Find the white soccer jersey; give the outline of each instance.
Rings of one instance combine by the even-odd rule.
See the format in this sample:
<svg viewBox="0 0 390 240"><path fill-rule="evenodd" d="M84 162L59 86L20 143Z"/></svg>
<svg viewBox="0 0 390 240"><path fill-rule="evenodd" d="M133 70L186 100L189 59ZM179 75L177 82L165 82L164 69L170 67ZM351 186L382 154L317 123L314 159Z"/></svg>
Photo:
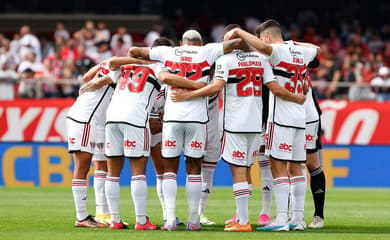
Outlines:
<svg viewBox="0 0 390 240"><path fill-rule="evenodd" d="M158 93L156 100L154 103L150 113L150 118L162 119L163 114L164 115L165 97L165 91L166 85L163 85L159 92Z"/></svg>
<svg viewBox="0 0 390 240"><path fill-rule="evenodd" d="M278 44L272 44L272 53L269 59L273 67L273 72L277 79L280 86L285 88L292 93L297 94L303 92L303 83L305 74L307 70L307 64L315 58L317 52L315 48L304 47L295 45L289 42ZM305 106L290 101L286 101L274 95L270 91L269 112L269 120L277 124L288 127L305 128Z"/></svg>
<svg viewBox="0 0 390 240"><path fill-rule="evenodd" d="M124 123L143 128L147 127L150 112L161 86L160 82L157 77L163 66L160 62L155 64L145 65L125 65L113 73L113 81L117 83L111 102L107 110L106 123Z"/></svg>
<svg viewBox="0 0 390 240"><path fill-rule="evenodd" d="M261 90L262 80L265 83L272 81L276 81L267 58L263 55L257 52L251 52L235 51L221 57L217 60L214 79L220 79L226 82L224 89L224 104L223 129L228 132L245 133L260 133L262 130L262 103Z"/></svg>
<svg viewBox="0 0 390 240"><path fill-rule="evenodd" d="M174 47L160 46L151 48L150 53L150 59L161 61L170 72L185 77L190 80L198 81L207 83L209 82L211 65L213 65L217 58L223 55L223 45L221 44L212 43L204 46L190 46L186 45L178 47ZM175 88L168 85L167 90L166 106L164 112L164 122L190 122L205 123L208 121L207 108L207 98L198 98L180 102L173 102L170 97L171 93Z"/></svg>
<svg viewBox="0 0 390 240"><path fill-rule="evenodd" d="M93 91L86 92L79 96L76 101L70 109L67 116L70 119L80 123L90 123L93 118L98 118L99 123L104 124L105 120L105 114L112 95L114 91L113 85L109 85L101 88L97 90ZM111 71L109 69L106 65L106 63L103 63L101 68L94 77L101 77L109 75Z"/></svg>

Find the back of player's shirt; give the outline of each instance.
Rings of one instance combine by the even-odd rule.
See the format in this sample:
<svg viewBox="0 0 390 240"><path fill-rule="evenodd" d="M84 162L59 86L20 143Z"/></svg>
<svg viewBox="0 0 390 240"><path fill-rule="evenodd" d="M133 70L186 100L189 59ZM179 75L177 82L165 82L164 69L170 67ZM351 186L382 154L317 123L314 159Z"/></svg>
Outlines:
<svg viewBox="0 0 390 240"><path fill-rule="evenodd" d="M275 80L272 70L267 58L263 55L257 52L251 52L235 51L221 57L217 61L214 79L220 79L226 81L224 89L224 112L223 127L225 131L241 133L243 132L250 133L260 133L262 130L262 95L262 80L266 83Z"/></svg>
<svg viewBox="0 0 390 240"><path fill-rule="evenodd" d="M125 65L113 73L113 81L117 83L111 102L107 110L107 123L124 123L139 127L146 127L151 109L156 98L157 94L161 87L160 83L156 76L162 69L163 65L159 63L147 65Z"/></svg>
<svg viewBox="0 0 390 240"><path fill-rule="evenodd" d="M203 46L192 46L186 45L178 47L172 47L162 46L151 48L150 53L150 59L162 62L168 70L170 72L194 81L209 83L211 65L215 62L217 58L223 55L223 45L214 43ZM208 121L207 108L207 98L198 98L180 102L173 102L170 97L171 93L176 89L174 87L168 86L166 91L166 103L164 113L164 122L192 122L205 123Z"/></svg>
<svg viewBox="0 0 390 240"><path fill-rule="evenodd" d="M90 123L90 122L94 116L104 116L114 90L113 85L108 85L94 91L89 91L84 93L78 97L76 101L70 109L68 113L67 118L68 118L81 123ZM96 74L93 78L101 77L109 75L110 71L106 64L107 63L103 63L101 68ZM104 124L104 117L102 121Z"/></svg>
<svg viewBox="0 0 390 240"><path fill-rule="evenodd" d="M312 48L299 46L285 42L287 43L276 44L272 44L273 50L269 60L273 67L273 72L278 81L279 85L285 88L293 94L303 93L303 83L308 63L313 60L316 55L316 49ZM270 91L269 114L269 120L283 126L301 128L305 128L305 106L289 101L287 101L275 96Z"/></svg>

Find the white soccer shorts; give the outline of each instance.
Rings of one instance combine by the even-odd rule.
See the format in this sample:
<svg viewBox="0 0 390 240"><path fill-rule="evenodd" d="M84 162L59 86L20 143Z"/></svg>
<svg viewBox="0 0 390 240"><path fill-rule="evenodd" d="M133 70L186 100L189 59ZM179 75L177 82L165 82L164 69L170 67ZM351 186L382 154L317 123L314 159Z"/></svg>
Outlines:
<svg viewBox="0 0 390 240"><path fill-rule="evenodd" d="M162 133L160 132L161 133L153 134L151 136L151 146L152 148L156 146L156 145L162 141Z"/></svg>
<svg viewBox="0 0 390 240"><path fill-rule="evenodd" d="M243 167L250 167L253 163L259 152L261 139L259 133L232 133L224 131L223 135L222 142L221 156L223 160L232 165Z"/></svg>
<svg viewBox="0 0 390 240"><path fill-rule="evenodd" d="M70 153L75 152L81 151L82 152L87 152L93 154L96 141L96 129L93 125L85 123L80 123L67 118L66 121L67 126L68 144L68 150Z"/></svg>
<svg viewBox="0 0 390 240"><path fill-rule="evenodd" d="M121 157L123 156L131 158L149 157L150 153L150 128L141 128L122 123L110 123L106 125L106 138L105 155L108 157Z"/></svg>
<svg viewBox="0 0 390 240"><path fill-rule="evenodd" d="M206 125L207 129L207 139L206 144L205 155L203 160L207 162L217 162L220 160L221 138L221 130L219 127L219 111L217 105L216 107L210 110L209 113L209 121Z"/></svg>
<svg viewBox="0 0 390 240"><path fill-rule="evenodd" d="M179 157L183 150L186 157L198 158L202 158L204 156L206 140L206 124L193 123L169 122L163 123L162 140L162 154L163 158L174 158Z"/></svg>
<svg viewBox="0 0 390 240"><path fill-rule="evenodd" d="M307 123L306 124L305 136L306 142L306 149L308 153L314 153L318 151L318 150L322 148L321 141L320 131L321 123L319 119L318 121Z"/></svg>
<svg viewBox="0 0 390 240"><path fill-rule="evenodd" d="M94 154L92 158L93 161L106 161L105 154L104 156L105 150L105 129L104 125L100 126L96 126L96 142L94 145Z"/></svg>
<svg viewBox="0 0 390 240"><path fill-rule="evenodd" d="M305 143L306 145L305 136L305 129L300 129L296 128L279 126L274 123L269 122L267 125L267 129L265 138L266 140L266 148L265 155L273 158L277 160L302 162L306 161L306 150Z"/></svg>

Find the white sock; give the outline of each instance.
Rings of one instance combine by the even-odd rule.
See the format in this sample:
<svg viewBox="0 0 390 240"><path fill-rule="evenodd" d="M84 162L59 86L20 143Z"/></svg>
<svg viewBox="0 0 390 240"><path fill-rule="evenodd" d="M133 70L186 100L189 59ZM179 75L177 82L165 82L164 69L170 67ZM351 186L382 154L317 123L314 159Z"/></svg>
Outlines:
<svg viewBox="0 0 390 240"><path fill-rule="evenodd" d="M156 176L156 189L158 198L159 198L162 209L163 216L163 220L166 220L165 210L164 201L164 197L162 187L163 175L161 174Z"/></svg>
<svg viewBox="0 0 390 240"><path fill-rule="evenodd" d="M96 209L96 213L103 214L108 214L109 212L105 194L105 183L107 172L103 171L96 170L94 176L94 189L95 193Z"/></svg>
<svg viewBox="0 0 390 240"><path fill-rule="evenodd" d="M198 210L200 198L202 187L202 182L201 175L189 175L187 176L186 189L187 196L188 210L189 213L188 218L188 222L192 223L193 224L197 224L199 223L199 219Z"/></svg>
<svg viewBox="0 0 390 240"><path fill-rule="evenodd" d="M135 175L137 176L132 176L131 181L131 192L133 200L135 210L136 218L136 222L137 222L141 224L145 224L146 223L146 219L147 197L147 189L146 176L144 175Z"/></svg>
<svg viewBox="0 0 390 240"><path fill-rule="evenodd" d="M262 198L262 208L260 214L266 214L270 217L271 211L272 199L273 183L273 179L271 169L271 164L269 158L262 153L259 157L260 161L259 162L259 166L261 178Z"/></svg>
<svg viewBox="0 0 390 240"><path fill-rule="evenodd" d="M175 209L176 207L176 201L177 187L176 174L172 172L165 172L163 176L162 187L164 198L164 203L166 215L166 219L168 224L172 224L175 223L176 219Z"/></svg>
<svg viewBox="0 0 390 240"><path fill-rule="evenodd" d="M76 219L80 221L86 218L88 215L86 204L87 194L87 180L81 179L72 179L72 189L74 201L76 212Z"/></svg>
<svg viewBox="0 0 390 240"><path fill-rule="evenodd" d="M239 182L241 183L237 183L233 184L233 191L236 204L237 213L237 217L238 221L241 225L245 225L249 221L248 210L249 205L250 191L249 187L248 182Z"/></svg>
<svg viewBox="0 0 390 240"><path fill-rule="evenodd" d="M305 177L303 176L296 176L291 178L291 197L292 205L291 203L292 215L292 221L294 222L298 221L302 221L304 217L304 209L306 190L306 186Z"/></svg>
<svg viewBox="0 0 390 240"><path fill-rule="evenodd" d="M110 216L111 214L111 221L118 223L121 221L119 213L119 206L120 188L119 184L120 178L118 177L113 177L107 176L106 178L105 187L106 197L108 205Z"/></svg>
<svg viewBox="0 0 390 240"><path fill-rule="evenodd" d="M302 173L305 179L306 185L308 182L308 178L306 168L306 164L302 163L301 165L302 171Z"/></svg>
<svg viewBox="0 0 390 240"><path fill-rule="evenodd" d="M200 199L198 212L199 216L205 215L204 214L204 213L213 185L213 178L216 165L214 164L202 163L201 171L202 181L202 186L201 195Z"/></svg>
<svg viewBox="0 0 390 240"><path fill-rule="evenodd" d="M288 220L288 218L287 213L288 209L289 187L290 183L288 177L281 177L274 179L274 190L276 206L277 213L277 217L275 221L278 224L287 224Z"/></svg>

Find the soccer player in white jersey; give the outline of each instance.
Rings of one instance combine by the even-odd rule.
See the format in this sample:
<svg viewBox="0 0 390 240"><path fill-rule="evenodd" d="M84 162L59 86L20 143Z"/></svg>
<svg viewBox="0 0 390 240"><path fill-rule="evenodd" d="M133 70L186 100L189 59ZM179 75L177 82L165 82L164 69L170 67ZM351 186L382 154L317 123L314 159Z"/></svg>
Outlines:
<svg viewBox="0 0 390 240"><path fill-rule="evenodd" d="M233 178L233 192L236 203L237 217L237 221L225 226L225 231L252 231L248 212L249 200L251 193L251 187L250 168L256 158L260 144L260 135L262 128L262 106L261 89L262 81L269 83L276 80L273 74L267 58L263 55L255 51L248 51L236 50L217 59L214 82L205 88L190 92L178 91L171 96L174 101L180 101L209 96L213 96L223 90L224 97L223 136L221 154L221 158L229 164ZM232 29L240 28L237 24L232 24L225 27L225 33Z"/></svg>
<svg viewBox="0 0 390 240"><path fill-rule="evenodd" d="M150 142L149 115L154 101L161 86L159 80L168 84L178 87L196 89L205 86L201 83L188 80L176 75L163 71L163 65L160 63L154 63L147 65L126 65L128 62L120 60L123 58L115 58L109 61L110 68L118 70L113 72L112 77L106 81L97 81L91 84L91 90L96 86L100 86L106 84L118 83L116 87L107 111L106 118L106 147L105 154L107 158L108 167L108 171L106 183L106 195L112 222L111 221L110 229L117 229L126 228L121 219L119 213L119 186L120 174L123 167L124 157L129 157L132 175L131 184L131 191L135 209L136 219L135 230L152 230L157 229L155 225L151 224L146 215L146 200L147 190L145 173L147 160L150 154ZM160 38L156 40L161 45L171 45L169 40Z"/></svg>
<svg viewBox="0 0 390 240"><path fill-rule="evenodd" d="M105 112L113 92L113 86L107 86L95 91L82 94L82 88L80 91L81 95L77 99L70 109L67 116L68 146L69 152L73 154L74 162L74 169L72 183L72 189L76 212L76 218L75 227L105 227L109 220L108 208L105 196L104 189L105 180L107 172L107 167L104 155L104 145L105 137L104 132ZM96 219L92 218L87 212L86 202L87 192L87 175L90 168L91 160L94 160L95 168L94 183L96 203ZM83 77L83 81L89 81L94 78L107 78L109 71L106 66L106 62L102 62L89 70Z"/></svg>
<svg viewBox="0 0 390 240"><path fill-rule="evenodd" d="M240 37L257 50L271 57L269 59L274 69L273 71L278 80L277 84L267 84L271 91L270 96L269 114L267 126L266 141L266 154L270 156L271 162L277 213L275 221L263 227L256 228L257 230L272 231L304 230L304 204L306 185L305 178L302 173L301 168L301 163L305 162L306 158L305 145L305 109L303 104L306 97L302 94L304 86L304 75L306 71L306 67L309 62L313 60L320 51L320 48L313 48L298 46L292 46L284 43L280 24L274 20L268 20L261 25L260 35L260 39L253 35L241 30L234 30L228 33L228 38ZM292 205L292 217L290 222L288 222L288 198L290 190L290 181L291 183ZM287 162L289 162L289 167L287 170Z"/></svg>
<svg viewBox="0 0 390 240"><path fill-rule="evenodd" d="M187 177L186 188L189 212L188 221L186 229L190 231L202 230L199 220L198 211L202 186L201 175L201 164L206 143L206 124L209 120L207 114L207 98L200 98L182 102L173 102L169 97L176 88L171 86L167 88L167 97L164 112L164 121L162 135L162 155L164 159L164 168L163 189L167 220L163 230L176 230L176 213L175 215L177 186L176 176L181 152L183 151L186 158L186 163ZM190 80L198 82L208 83L211 67L217 59L225 53L242 46L243 41L240 39L218 44L214 43L203 45L201 34L194 30L187 30L182 37L182 46L176 47L134 48L130 49L131 56L137 57L141 57L162 62L171 73L175 73L180 76L186 77Z"/></svg>

